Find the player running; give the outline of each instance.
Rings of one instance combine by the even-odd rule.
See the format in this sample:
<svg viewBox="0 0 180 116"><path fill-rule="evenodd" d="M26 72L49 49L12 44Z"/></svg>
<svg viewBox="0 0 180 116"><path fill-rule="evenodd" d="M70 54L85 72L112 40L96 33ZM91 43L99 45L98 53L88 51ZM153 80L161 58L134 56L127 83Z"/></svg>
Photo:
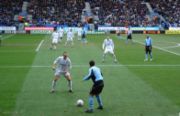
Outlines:
<svg viewBox="0 0 180 116"><path fill-rule="evenodd" d="M51 37L52 41L51 45L51 49L56 49L57 43L58 43L59 35L56 29L54 29L54 32L53 32Z"/></svg>
<svg viewBox="0 0 180 116"><path fill-rule="evenodd" d="M90 67L89 70L89 74L83 78L84 82L86 80L92 79L93 83L94 83L91 90L90 89L89 98L89 108L84 112L89 113L93 113L93 108L94 102L93 98L95 95L99 106L97 109L101 110L103 109L103 105L100 95L101 91L102 92L104 85L103 78L100 68L99 69L96 65L95 67L95 61L91 60L89 63Z"/></svg>
<svg viewBox="0 0 180 116"><path fill-rule="evenodd" d="M145 40L145 60L143 61L148 61L148 53L150 56L150 61L152 61L152 40L148 35L147 38Z"/></svg>
<svg viewBox="0 0 180 116"><path fill-rule="evenodd" d="M55 72L54 74L55 76L52 82L52 88L51 93L54 93L55 91L56 84L58 79L62 76L64 76L67 80L68 82L69 92L72 92L72 79L70 74L70 70L72 66L71 65L71 61L69 57L68 56L67 52L65 52L64 51L63 56L60 56L57 58L55 60L52 67Z"/></svg>
<svg viewBox="0 0 180 116"><path fill-rule="evenodd" d="M104 41L102 45L102 47L104 51L103 55L103 59L102 62L106 61L105 60L106 54L110 53L111 54L113 55L114 61L115 62L117 62L116 56L114 52L114 44L113 40L109 37L107 37Z"/></svg>
<svg viewBox="0 0 180 116"><path fill-rule="evenodd" d="M67 33L67 42L66 40L65 46L67 46L67 44L71 44L71 46L73 46L73 42L74 34L72 31L72 29L70 29Z"/></svg>

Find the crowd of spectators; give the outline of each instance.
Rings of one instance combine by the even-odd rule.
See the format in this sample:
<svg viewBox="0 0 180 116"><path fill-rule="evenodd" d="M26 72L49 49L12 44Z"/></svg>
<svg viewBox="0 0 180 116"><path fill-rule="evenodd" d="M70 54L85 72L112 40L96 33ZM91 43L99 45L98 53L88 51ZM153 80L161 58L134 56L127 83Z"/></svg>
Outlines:
<svg viewBox="0 0 180 116"><path fill-rule="evenodd" d="M180 28L180 0L150 0L150 3L154 10L156 12L163 16L165 19L169 24L170 25L176 27L178 27L179 26Z"/></svg>
<svg viewBox="0 0 180 116"><path fill-rule="evenodd" d="M56 24L58 24L70 26L78 26L81 20L81 16L83 8L85 7L84 0L31 0L28 9L28 14L32 15L33 20L32 21L33 24L44 25L51 25L55 23Z"/></svg>
<svg viewBox="0 0 180 116"><path fill-rule="evenodd" d="M95 15L98 15L99 19L99 23L102 25L125 26L130 26L128 25L135 26L157 26L158 24L159 23L155 20L150 20L148 16L148 12L149 13L146 5L141 3L143 3L143 1L139 0L121 0L123 1L115 0L105 0L107 1L101 0L98 1L94 0L90 0L91 6Z"/></svg>
<svg viewBox="0 0 180 116"><path fill-rule="evenodd" d="M6 25L9 26L14 25L14 15L19 13L21 11L23 0L12 0L14 1L10 0L1 0L0 5L0 26Z"/></svg>
<svg viewBox="0 0 180 116"><path fill-rule="evenodd" d="M81 25L81 16L85 7L85 2L89 2L93 16L96 16L95 21L100 25L123 26L159 26L161 23L158 17L150 17L150 13L147 7L144 3L145 0L30 0L28 4L27 13L28 15L32 15L32 20L28 20L31 25L42 26L46 26L54 24L64 25L71 26L77 26ZM155 12L163 16L166 22L173 26L180 26L180 0L149 0L149 2ZM23 0L13 0L13 2L10 0L2 0L0 3L0 25L7 25L9 26L14 24L14 16L20 13L22 8Z"/></svg>

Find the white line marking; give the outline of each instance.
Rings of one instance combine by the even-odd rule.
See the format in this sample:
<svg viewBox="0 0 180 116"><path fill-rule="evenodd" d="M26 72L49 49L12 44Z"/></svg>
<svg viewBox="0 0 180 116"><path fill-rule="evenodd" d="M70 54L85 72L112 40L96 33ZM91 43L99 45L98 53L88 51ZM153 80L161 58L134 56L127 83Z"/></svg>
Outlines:
<svg viewBox="0 0 180 116"><path fill-rule="evenodd" d="M178 53L167 50L156 46L154 46L152 47L166 52L179 56L180 56L180 54ZM144 45L144 43L143 42L135 41L134 39L134 42Z"/></svg>
<svg viewBox="0 0 180 116"><path fill-rule="evenodd" d="M180 44L179 44L175 46L174 46L162 47L166 49L167 49L180 47Z"/></svg>
<svg viewBox="0 0 180 116"><path fill-rule="evenodd" d="M9 35L1 38L3 39L1 40L7 39L15 35Z"/></svg>
<svg viewBox="0 0 180 116"><path fill-rule="evenodd" d="M0 53L22 53L20 52L25 53L30 52L34 52L34 50L19 50L11 51L5 50L1 50Z"/></svg>
<svg viewBox="0 0 180 116"><path fill-rule="evenodd" d="M40 48L44 41L45 40L41 40L41 41L37 47L35 51L38 52Z"/></svg>
<svg viewBox="0 0 180 116"><path fill-rule="evenodd" d="M155 65L151 64L153 65L139 64L133 64L121 65L119 64L115 65L111 64L113 65L98 65L96 66L103 67L180 67L180 64L159 64ZM10 66L0 66L0 68L3 68L1 69L6 68L51 68L51 66L45 65L34 65L30 66L26 65L13 66L9 65ZM72 67L78 68L83 67L90 67L87 65L73 65Z"/></svg>

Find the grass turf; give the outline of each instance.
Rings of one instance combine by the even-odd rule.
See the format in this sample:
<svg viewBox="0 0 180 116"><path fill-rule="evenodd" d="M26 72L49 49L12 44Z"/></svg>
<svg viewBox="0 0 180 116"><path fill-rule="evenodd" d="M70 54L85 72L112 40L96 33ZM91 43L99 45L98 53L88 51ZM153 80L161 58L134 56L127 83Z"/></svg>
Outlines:
<svg viewBox="0 0 180 116"><path fill-rule="evenodd" d="M138 43L126 44L124 39L118 40L115 35L111 35L115 43L115 52L119 62L118 64L114 64L112 58L108 55L105 63L101 63L102 57L102 51L101 44L106 35L88 35L88 45L82 45L77 39L73 48L69 47L64 47L64 42L58 45L58 49L54 51L49 50L50 42L48 36L38 35L15 35L8 39L4 40L0 50L1 55L0 60L1 67L0 74L0 92L4 94L0 94L0 114L3 115L26 116L57 116L61 115L65 116L76 115L80 116L83 115L87 115L83 112L87 106L88 92L91 86L92 82L82 82L82 77L88 73L88 61L93 58L97 63L97 65L101 67L104 75L105 87L102 96L105 109L101 111L94 110L96 115L115 116L160 116L177 116L179 111L180 103L179 84L180 80L179 76L180 66L179 56L156 49L153 49L153 54L154 58L153 62L144 62L144 47ZM72 72L74 93L70 95L67 91L67 82L63 77L58 81L57 88L57 93L53 94L49 94L52 78L53 80L53 72L50 67L53 61L57 56L62 54L63 50L68 52L73 64ZM180 43L179 37L175 35L152 35L154 45L161 46L164 41ZM85 101L85 105L82 109L75 106L75 101L80 98ZM133 35L134 40L141 42L144 42L145 35ZM36 47L43 38L45 41L41 47L39 52L35 52ZM43 66L41 67L30 67L33 66ZM10 66L20 66L19 68ZM97 107L96 100L95 102L95 107ZM177 49L173 52L179 52Z"/></svg>

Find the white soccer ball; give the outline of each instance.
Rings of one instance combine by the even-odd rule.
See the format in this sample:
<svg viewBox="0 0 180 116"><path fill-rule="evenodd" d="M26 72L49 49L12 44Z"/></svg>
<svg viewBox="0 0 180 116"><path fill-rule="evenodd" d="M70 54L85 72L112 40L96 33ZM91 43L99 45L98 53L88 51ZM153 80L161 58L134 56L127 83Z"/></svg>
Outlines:
<svg viewBox="0 0 180 116"><path fill-rule="evenodd" d="M76 104L78 107L82 107L84 105L84 101L82 99L78 99L76 103Z"/></svg>

